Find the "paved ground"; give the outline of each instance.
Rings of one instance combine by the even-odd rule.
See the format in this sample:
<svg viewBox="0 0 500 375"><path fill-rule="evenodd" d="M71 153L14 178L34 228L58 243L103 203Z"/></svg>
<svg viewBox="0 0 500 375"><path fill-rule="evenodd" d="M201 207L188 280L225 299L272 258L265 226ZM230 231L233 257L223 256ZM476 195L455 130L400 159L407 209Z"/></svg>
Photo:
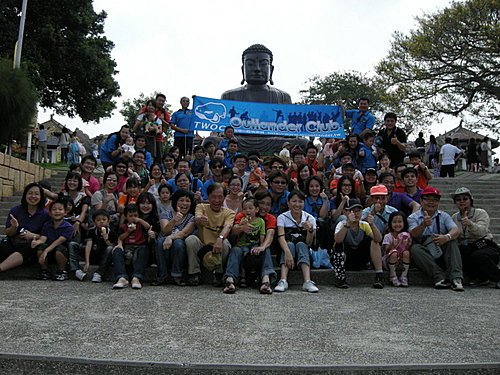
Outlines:
<svg viewBox="0 0 500 375"><path fill-rule="evenodd" d="M196 288L166 287L147 287L140 291L130 290L112 291L108 282L100 285L70 281L64 283L23 280L3 280L0 301L0 353L9 353L116 360L153 361L186 364L322 365L461 363L500 363L500 291L492 288L468 289L463 293L436 290L421 286L404 289L387 287L381 291L365 286L357 286L345 291L322 285L320 293L313 295L300 291L297 285L283 295L262 296L255 290L240 290L234 295L225 295L209 285Z"/></svg>

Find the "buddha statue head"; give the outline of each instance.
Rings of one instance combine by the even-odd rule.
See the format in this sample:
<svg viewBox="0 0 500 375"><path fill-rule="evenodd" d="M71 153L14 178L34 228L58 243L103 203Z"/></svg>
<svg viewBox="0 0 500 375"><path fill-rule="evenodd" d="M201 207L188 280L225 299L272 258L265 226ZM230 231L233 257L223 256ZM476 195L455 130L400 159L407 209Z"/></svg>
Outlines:
<svg viewBox="0 0 500 375"><path fill-rule="evenodd" d="M241 83L242 85L246 82L251 85L264 85L268 82L273 86L272 76L274 68L272 64L273 58L272 52L266 46L259 44L254 44L247 48L242 55L242 69L243 79Z"/></svg>

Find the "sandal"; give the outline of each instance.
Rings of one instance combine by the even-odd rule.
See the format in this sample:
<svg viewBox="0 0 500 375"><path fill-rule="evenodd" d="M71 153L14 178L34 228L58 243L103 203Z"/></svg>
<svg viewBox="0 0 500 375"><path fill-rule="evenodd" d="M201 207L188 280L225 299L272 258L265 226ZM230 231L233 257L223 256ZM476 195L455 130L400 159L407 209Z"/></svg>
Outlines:
<svg viewBox="0 0 500 375"><path fill-rule="evenodd" d="M260 290L260 294L272 294L272 290L269 282L263 282L260 287L259 292Z"/></svg>
<svg viewBox="0 0 500 375"><path fill-rule="evenodd" d="M182 278L173 278L173 283L178 286L186 286L186 282L183 281Z"/></svg>
<svg viewBox="0 0 500 375"><path fill-rule="evenodd" d="M235 284L232 282L226 281L226 285L223 290L223 293L228 294L234 294L236 290Z"/></svg>

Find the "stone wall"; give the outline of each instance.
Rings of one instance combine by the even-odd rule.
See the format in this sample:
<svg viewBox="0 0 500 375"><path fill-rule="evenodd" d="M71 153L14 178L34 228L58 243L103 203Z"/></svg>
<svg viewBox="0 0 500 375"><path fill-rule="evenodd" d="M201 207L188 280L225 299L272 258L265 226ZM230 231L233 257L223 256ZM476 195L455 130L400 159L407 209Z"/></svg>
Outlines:
<svg viewBox="0 0 500 375"><path fill-rule="evenodd" d="M1 153L0 154L0 198L11 196L18 191L22 191L27 184L45 179L51 178L51 170L43 168L32 163Z"/></svg>

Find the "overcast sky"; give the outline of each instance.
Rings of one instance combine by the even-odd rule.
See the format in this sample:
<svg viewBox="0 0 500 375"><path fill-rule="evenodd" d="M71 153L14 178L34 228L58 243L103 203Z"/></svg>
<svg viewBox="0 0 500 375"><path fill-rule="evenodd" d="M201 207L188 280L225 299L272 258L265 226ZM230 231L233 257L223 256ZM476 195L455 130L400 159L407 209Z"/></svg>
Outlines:
<svg viewBox="0 0 500 375"><path fill-rule="evenodd" d="M315 0L301 1L291 0L211 1L207 0L175 1L144 0L140 1L124 0L116 1L94 0L94 7L97 12L104 10L108 15L105 24L105 35L116 44L111 56L116 60L119 73L116 77L123 97L117 99L117 108L110 119L103 120L100 124L85 124L78 118L71 119L57 115L53 117L73 130L78 127L91 136L116 131L125 121L118 111L124 99L135 98L141 91L148 95L156 90L165 93L174 110L178 108L180 97L195 95L219 98L222 92L241 85L241 52L252 44L262 43L273 51L275 70L273 78L275 86L290 93L294 102L300 99L299 91L307 87L306 81L314 75L327 75L335 71L356 70L365 73L373 73L373 68L388 52L394 30L406 32L415 27L415 17L427 13L433 13L449 4L448 0ZM42 122L50 118L51 110L41 110L37 121ZM457 119L447 125L448 130L459 124Z"/></svg>

